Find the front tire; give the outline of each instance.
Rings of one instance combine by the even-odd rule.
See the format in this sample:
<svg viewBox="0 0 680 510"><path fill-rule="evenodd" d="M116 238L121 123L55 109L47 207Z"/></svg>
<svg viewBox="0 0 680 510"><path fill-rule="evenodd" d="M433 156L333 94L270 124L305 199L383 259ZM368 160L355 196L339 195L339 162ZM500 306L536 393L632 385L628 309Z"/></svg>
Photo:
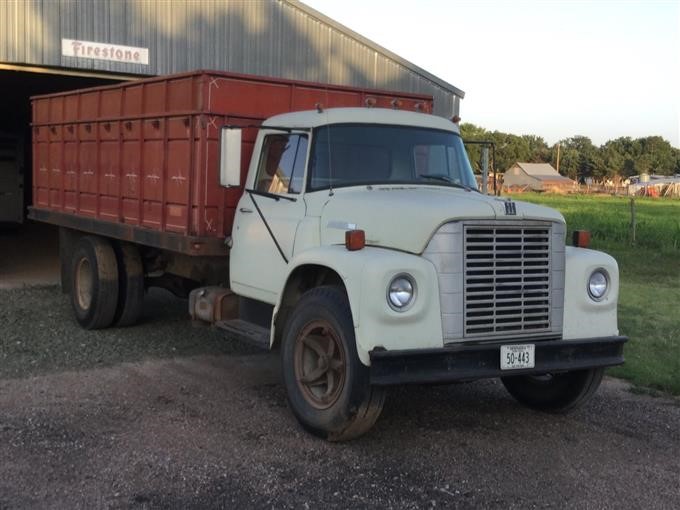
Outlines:
<svg viewBox="0 0 680 510"><path fill-rule="evenodd" d="M369 380L369 370L358 358L352 317L345 291L336 287L325 286L312 289L304 294L294 309L288 321L283 335L282 358L284 380L291 409L296 418L307 431L330 441L345 441L361 436L371 428L379 417L384 402L385 390L379 387L371 386Z"/></svg>
<svg viewBox="0 0 680 510"><path fill-rule="evenodd" d="M85 330L108 328L113 322L117 306L118 290L118 268L115 254L110 242L102 237L86 236L80 239L73 252L71 271L71 303L77 321Z"/></svg>
<svg viewBox="0 0 680 510"><path fill-rule="evenodd" d="M514 376L501 378L502 383L510 394L519 402L528 407L542 411L557 413L565 413L583 404L593 395L600 385L605 368L594 368L557 374L547 374L540 376Z"/></svg>

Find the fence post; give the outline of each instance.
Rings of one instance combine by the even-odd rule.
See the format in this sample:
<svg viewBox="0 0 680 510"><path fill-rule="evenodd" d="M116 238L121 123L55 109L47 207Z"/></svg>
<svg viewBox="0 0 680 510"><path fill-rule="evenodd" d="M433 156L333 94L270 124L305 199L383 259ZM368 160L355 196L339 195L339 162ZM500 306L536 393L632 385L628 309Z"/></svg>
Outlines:
<svg viewBox="0 0 680 510"><path fill-rule="evenodd" d="M630 201L631 219L630 227L631 237L631 245L635 245L636 241L636 216L635 199L631 197Z"/></svg>

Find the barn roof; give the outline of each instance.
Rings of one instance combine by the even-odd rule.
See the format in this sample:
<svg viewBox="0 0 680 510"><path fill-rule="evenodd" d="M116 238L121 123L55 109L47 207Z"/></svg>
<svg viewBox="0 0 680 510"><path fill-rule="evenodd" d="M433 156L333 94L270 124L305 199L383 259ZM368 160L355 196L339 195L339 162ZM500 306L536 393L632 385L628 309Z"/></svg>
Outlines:
<svg viewBox="0 0 680 510"><path fill-rule="evenodd" d="M527 175L543 181L564 182L574 182L573 180L561 175L548 163L533 163L517 162L516 165L520 167Z"/></svg>

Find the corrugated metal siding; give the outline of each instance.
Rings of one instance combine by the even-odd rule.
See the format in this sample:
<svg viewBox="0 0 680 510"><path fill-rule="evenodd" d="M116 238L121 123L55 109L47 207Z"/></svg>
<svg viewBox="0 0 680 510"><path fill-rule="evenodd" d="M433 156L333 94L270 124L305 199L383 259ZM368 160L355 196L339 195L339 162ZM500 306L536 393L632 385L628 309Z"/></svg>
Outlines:
<svg viewBox="0 0 680 510"><path fill-rule="evenodd" d="M456 91L417 67L396 59L352 33L342 31L340 27L322 19L306 6L286 0L226 0L221 2L212 0L127 0L105 1L75 0L8 0L0 2L0 62L85 69L147 75L167 74L203 68L304 80L432 94L435 98L435 114L451 116ZM61 56L61 38L101 42L149 48L149 66Z"/></svg>

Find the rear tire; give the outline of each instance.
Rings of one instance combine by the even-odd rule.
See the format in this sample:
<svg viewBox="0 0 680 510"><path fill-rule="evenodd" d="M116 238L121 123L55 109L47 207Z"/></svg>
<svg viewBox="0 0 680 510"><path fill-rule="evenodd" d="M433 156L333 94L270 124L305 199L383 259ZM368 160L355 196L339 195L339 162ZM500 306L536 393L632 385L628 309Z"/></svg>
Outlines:
<svg viewBox="0 0 680 510"><path fill-rule="evenodd" d="M325 286L312 289L304 294L292 312L283 335L282 356L283 374L289 402L292 412L303 427L312 434L331 441L343 441L353 439L364 434L374 425L380 414L384 403L385 388L370 386L369 369L358 359L352 316L347 298L343 290L336 287Z"/></svg>
<svg viewBox="0 0 680 510"><path fill-rule="evenodd" d="M118 268L118 296L116 312L114 318L115 325L120 327L131 326L137 322L141 314L144 295L144 271L141 257L137 247L128 243L116 243L114 247Z"/></svg>
<svg viewBox="0 0 680 510"><path fill-rule="evenodd" d="M118 294L118 268L115 254L110 242L102 237L86 236L81 238L74 248L71 269L71 303L77 322L85 329L89 330L106 328L112 324L116 310Z"/></svg>
<svg viewBox="0 0 680 510"><path fill-rule="evenodd" d="M584 370L575 371L559 374L547 374L543 376L514 376L501 378L502 383L510 394L519 402L528 407L542 411L557 413L565 413L585 403L599 387L604 373L604 368L595 368Z"/></svg>

